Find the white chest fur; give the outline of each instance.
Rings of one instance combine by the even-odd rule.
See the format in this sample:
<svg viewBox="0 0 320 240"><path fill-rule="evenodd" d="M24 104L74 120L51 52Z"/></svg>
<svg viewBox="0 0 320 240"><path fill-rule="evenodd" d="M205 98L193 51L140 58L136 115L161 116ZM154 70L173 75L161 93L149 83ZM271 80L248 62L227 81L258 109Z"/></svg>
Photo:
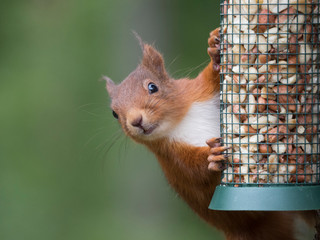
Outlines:
<svg viewBox="0 0 320 240"><path fill-rule="evenodd" d="M207 101L201 102L196 102L192 104L189 110L186 115L183 119L175 128L170 134L170 139L175 141L184 142L191 145L196 146L206 146L206 140L211 138L220 136L220 123L219 100L219 96L216 96L211 99Z"/></svg>

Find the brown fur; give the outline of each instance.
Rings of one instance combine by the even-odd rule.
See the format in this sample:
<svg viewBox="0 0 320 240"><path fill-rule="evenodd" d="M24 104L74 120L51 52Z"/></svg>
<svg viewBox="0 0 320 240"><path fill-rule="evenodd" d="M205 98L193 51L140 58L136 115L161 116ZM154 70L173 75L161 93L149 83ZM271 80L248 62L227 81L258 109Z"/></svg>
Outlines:
<svg viewBox="0 0 320 240"><path fill-rule="evenodd" d="M227 240L294 240L294 230L293 219L300 213L280 212L250 212L214 211L207 209L214 192L215 188L220 182L221 173L208 170L208 163L209 147L197 147L178 142L170 141L167 137L170 130L182 120L193 102L207 100L219 93L219 71L214 70L212 61L194 80L184 79L174 80L169 77L165 70L163 60L160 54L149 45L141 43L144 53L142 62L118 87L109 79L107 83L107 88L112 100L111 108L119 115L119 120L126 134L135 140L147 146L156 156L168 181L186 203L202 218L211 225L223 231ZM143 136L134 128L129 123L141 113L146 118L146 126L161 126L164 122L172 124L164 132L154 133L156 137ZM160 91L152 95L148 94L147 87L150 82L156 83ZM310 218L314 218L314 213L309 211Z"/></svg>

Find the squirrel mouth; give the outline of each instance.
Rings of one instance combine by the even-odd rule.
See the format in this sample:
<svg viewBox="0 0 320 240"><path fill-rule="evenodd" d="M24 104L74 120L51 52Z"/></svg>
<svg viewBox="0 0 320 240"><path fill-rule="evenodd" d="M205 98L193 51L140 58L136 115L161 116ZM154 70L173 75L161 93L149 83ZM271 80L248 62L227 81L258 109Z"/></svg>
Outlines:
<svg viewBox="0 0 320 240"><path fill-rule="evenodd" d="M154 125L148 128L142 128L143 130L143 134L148 135L152 133L157 126L158 125Z"/></svg>

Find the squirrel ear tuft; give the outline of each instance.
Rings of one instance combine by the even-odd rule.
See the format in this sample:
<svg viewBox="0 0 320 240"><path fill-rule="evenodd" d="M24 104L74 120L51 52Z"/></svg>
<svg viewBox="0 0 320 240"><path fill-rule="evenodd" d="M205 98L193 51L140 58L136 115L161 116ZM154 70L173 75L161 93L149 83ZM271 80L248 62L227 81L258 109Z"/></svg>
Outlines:
<svg viewBox="0 0 320 240"><path fill-rule="evenodd" d="M162 55L154 48L150 45L145 43L144 42L140 36L134 31L132 31L135 36L139 42L141 48L143 53L143 58L141 64L143 66L157 75L160 79L165 80L163 79L168 79L168 75L166 72Z"/></svg>
<svg viewBox="0 0 320 240"><path fill-rule="evenodd" d="M150 45L146 44L144 44L143 53L143 57L142 62L141 64L154 73L161 79L164 80L169 78L165 69L164 61L162 55L154 48Z"/></svg>
<svg viewBox="0 0 320 240"><path fill-rule="evenodd" d="M106 88L110 96L111 97L112 97L112 93L114 92L116 85L109 77L105 76L104 77L103 75L102 80L105 80L106 82Z"/></svg>
<svg viewBox="0 0 320 240"><path fill-rule="evenodd" d="M132 31L132 32L135 36L137 40L138 40L142 51L144 51L144 46L145 44L140 36L141 35L137 35L139 34L133 30Z"/></svg>

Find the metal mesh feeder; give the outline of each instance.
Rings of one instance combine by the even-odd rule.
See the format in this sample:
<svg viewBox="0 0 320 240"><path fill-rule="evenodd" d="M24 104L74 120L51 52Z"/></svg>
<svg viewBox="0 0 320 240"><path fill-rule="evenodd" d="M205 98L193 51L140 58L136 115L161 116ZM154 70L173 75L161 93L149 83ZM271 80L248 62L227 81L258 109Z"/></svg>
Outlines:
<svg viewBox="0 0 320 240"><path fill-rule="evenodd" d="M221 185L217 187L209 208L217 210L305 210L320 209L320 106L319 102L320 80L320 48L319 44L320 34L319 24L320 20L320 4L318 0L248 0L244 1L236 0L230 0L221 2L221 133L224 145L229 146L227 168L223 171Z"/></svg>

